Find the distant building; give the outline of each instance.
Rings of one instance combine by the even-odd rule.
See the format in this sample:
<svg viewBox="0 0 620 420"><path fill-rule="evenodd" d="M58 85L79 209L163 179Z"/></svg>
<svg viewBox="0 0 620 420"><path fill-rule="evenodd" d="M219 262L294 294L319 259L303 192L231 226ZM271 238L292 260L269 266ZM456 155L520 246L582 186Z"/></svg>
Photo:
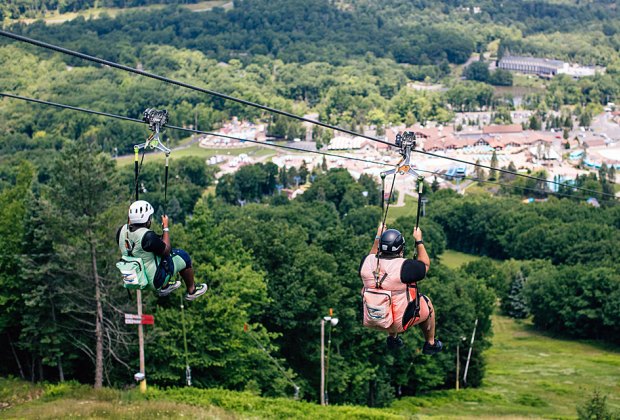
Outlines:
<svg viewBox="0 0 620 420"><path fill-rule="evenodd" d="M566 64L561 70L560 68L559 74L565 74L574 78L577 78L593 76L598 72L604 73L605 69L601 67L585 66L574 65L570 65Z"/></svg>
<svg viewBox="0 0 620 420"><path fill-rule="evenodd" d="M569 155L569 159L571 160L575 160L579 159L584 156L584 151L582 150L578 150L571 152Z"/></svg>
<svg viewBox="0 0 620 420"><path fill-rule="evenodd" d="M498 61L498 68L510 71L514 71L526 74L533 74L545 77L552 77L561 74L565 74L574 78L593 76L597 73L605 73L605 67L582 66L574 64L570 64L564 61L542 58L519 56L507 56Z"/></svg>
<svg viewBox="0 0 620 420"><path fill-rule="evenodd" d="M503 134L514 133L522 133L524 128L519 124L512 124L508 125L491 125L483 127L483 133L491 135Z"/></svg>
<svg viewBox="0 0 620 420"><path fill-rule="evenodd" d="M355 137L337 136L332 138L327 148L329 150L344 150L359 149L362 147L362 143L364 143L365 139L361 137Z"/></svg>
<svg viewBox="0 0 620 420"><path fill-rule="evenodd" d="M606 146L608 142L607 139L594 137L595 138L590 138L583 140L583 144L587 147L589 148L598 147L602 147Z"/></svg>
<svg viewBox="0 0 620 420"><path fill-rule="evenodd" d="M506 56L499 61L498 66L501 69L511 71L515 71L527 74L532 74L550 77L554 76L563 68L565 63L559 60L554 60L542 58L515 56Z"/></svg>

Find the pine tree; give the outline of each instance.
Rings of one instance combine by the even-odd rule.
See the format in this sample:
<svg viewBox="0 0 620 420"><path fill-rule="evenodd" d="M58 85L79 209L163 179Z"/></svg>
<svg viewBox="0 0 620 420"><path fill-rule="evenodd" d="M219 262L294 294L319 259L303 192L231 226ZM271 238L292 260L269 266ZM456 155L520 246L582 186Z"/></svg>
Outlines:
<svg viewBox="0 0 620 420"><path fill-rule="evenodd" d="M496 181L498 176L498 170L497 172L498 164L498 160L497 155L495 150L494 150L491 158L491 162L490 165L492 169L490 170L488 179L491 181Z"/></svg>
<svg viewBox="0 0 620 420"><path fill-rule="evenodd" d="M522 319L528 316L529 312L528 306L523 292L523 288L526 282L526 279L521 271L519 271L513 280L507 297L505 302L502 302L502 310L508 315L514 318Z"/></svg>
<svg viewBox="0 0 620 420"><path fill-rule="evenodd" d="M615 413L610 410L607 404L607 395L602 394L600 390L596 389L594 391L587 401L583 404L577 407L578 420L589 420L593 419L600 420L612 420L619 417L619 413Z"/></svg>
<svg viewBox="0 0 620 420"><path fill-rule="evenodd" d="M11 187L5 187L0 193L0 235L3 239L4 250L0 255L0 333L4 339L8 337L8 344L2 344L10 347L21 377L25 376L16 348L18 347L15 341L20 335L20 326L24 315L25 303L23 297L24 288L21 276L23 270L29 268L19 256L28 251L24 247L26 243L25 236L27 230L28 214L28 208L32 200L31 186L34 175L34 168L26 163L22 163L17 169L15 185ZM9 364L7 359L2 363ZM30 372L35 372L33 366Z"/></svg>
<svg viewBox="0 0 620 420"><path fill-rule="evenodd" d="M300 167L298 174L301 180L300 179L300 184L304 185L307 181L308 175L309 175L309 171L307 165L305 161L303 161L301 166Z"/></svg>
<svg viewBox="0 0 620 420"><path fill-rule="evenodd" d="M120 185L117 179L114 162L106 155L98 152L93 145L70 144L66 146L56 160L52 172L52 188L51 201L57 210L59 219L57 223L61 226L64 234L56 238L57 253L72 272L72 283L66 285L65 290L72 295L71 303L64 308L80 315L79 320L83 324L82 331L94 331L94 337L78 337L75 344L91 358L95 366L94 388L101 388L103 384L105 350L110 350L111 346L108 338L112 335L108 329L110 322L105 316L104 301L109 300L104 294L104 279L101 273L101 267L104 263L106 252L111 252L113 244L108 239L111 220L109 212L120 196Z"/></svg>
<svg viewBox="0 0 620 420"><path fill-rule="evenodd" d="M478 185L484 185L484 183L486 175L484 169L480 166L480 162L479 158L476 162L475 171L475 176L478 181Z"/></svg>
<svg viewBox="0 0 620 420"><path fill-rule="evenodd" d="M288 182L287 171L286 166L284 166L280 169L279 176L279 182L285 189L289 185Z"/></svg>

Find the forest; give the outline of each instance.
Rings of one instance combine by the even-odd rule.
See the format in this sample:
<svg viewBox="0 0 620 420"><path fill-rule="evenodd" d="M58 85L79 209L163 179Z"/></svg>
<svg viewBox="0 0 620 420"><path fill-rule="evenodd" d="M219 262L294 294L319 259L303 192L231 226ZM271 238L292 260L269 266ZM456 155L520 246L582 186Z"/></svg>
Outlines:
<svg viewBox="0 0 620 420"><path fill-rule="evenodd" d="M264 395L291 395L291 386L243 330L246 323L254 336L287 367L289 376L301 387L303 398L315 399L318 382L318 319L332 307L341 321L332 333L330 360L330 401L381 406L391 403L398 388L400 395L411 395L453 383L455 372L450 352L431 359L413 351L422 344L420 334L407 334L407 350L398 355L388 354L380 335L361 328L358 264L369 248L381 208L377 207L378 186L369 178L354 179L342 168L316 172L316 179L305 194L290 203L273 189L279 170L272 164L249 166L236 173L231 183L259 193L244 207L225 203L226 191L219 183L216 197L200 198L200 190L214 181L211 172L194 159L173 161L176 173L170 185L169 208L185 215L186 221L173 224L174 244L191 252L200 279L206 279L212 290L207 301L194 303L186 310L189 352L195 386L255 390ZM27 162L17 168L15 185L2 191L2 231L11 242L2 259L2 329L11 346L4 347L3 372L39 380L74 378L90 383L97 355L93 350L100 339L102 380L111 385L123 385L135 364L135 334L122 323L122 313L132 306L119 283L113 262L117 258L113 231L122 222L125 205L111 198L117 195L130 197L130 170L117 170L112 160L89 146L68 146L54 159L46 183ZM438 308L437 319L441 336L448 347L469 333L475 317L480 319L469 382L474 385L484 380L484 356L495 299L501 298L503 311L517 317L533 315L536 326L559 333L618 342L620 338L617 309L620 304L620 280L617 266L620 217L617 205L600 210L561 199L533 206L510 198L462 197L444 190L428 193L434 205L421 223L434 265L421 286ZM147 334L149 378L158 385L182 385L185 365L178 302L148 296L146 307L156 316L156 327ZM454 272L441 264L441 254L446 247L493 256ZM162 211L161 169L146 163L143 181L155 190L142 196ZM406 232L412 229L413 218L397 219L393 226ZM96 257L98 282L92 283L90 266ZM102 337L93 334L96 320L101 321Z"/></svg>
<svg viewBox="0 0 620 420"><path fill-rule="evenodd" d="M418 352L424 341L418 330L405 335L406 346L399 354L385 349L385 337L361 327L359 261L369 250L382 212L378 180L366 175L357 178L326 163L312 170L305 166L278 168L273 162L243 167L216 180L218 170L197 157L176 158L172 153L167 195L165 200L163 164L151 161L148 153L141 169L141 197L154 204L157 220L164 212L170 216L172 244L191 253L199 281L206 281L210 288L206 299L187 304L182 318L179 295L145 297L145 311L155 316L155 326L146 328L148 383L163 387L183 386L188 359L195 387L245 390L264 396L292 396L291 381L299 386L302 400L318 401L319 320L332 309L341 322L332 331L328 357L330 403L387 407L396 398L455 386L454 349L478 319L468 385L483 385L491 334L491 316L499 300L499 311L518 319L531 317L537 329L566 337L620 344L620 211L614 201L601 198L601 209L582 204L587 195L568 186L558 191L559 199L533 179L477 172L476 177L503 183L491 192L462 196L427 183L425 195L431 200L421 225L432 261L428 278L419 284L437 308L438 334L447 350L431 359ZM56 26L40 21L28 25L7 19L43 16L44 10L75 11L95 6L93 1L6 2L0 8L7 30L304 116L316 112L320 120L353 130L374 126L379 133L391 124L435 121L449 125L456 111L493 110L499 122L515 105L493 87L523 82L504 75L475 75L476 64L462 71L462 64L492 43L496 52L529 53L607 66L606 74L575 80L563 76L545 82L545 89L526 97L521 106L537 112L531 124L564 127L575 115L588 126L587 119L620 93L618 12L609 2L235 1L233 9L195 13L177 6L183 2L100 1L98 5L131 7L174 2L162 10L130 10L116 16L86 19L79 17ZM0 101L0 235L5 239L5 252L0 255L0 373L33 381L75 380L96 386L126 387L137 369L137 336L122 315L135 310L135 300L123 290L115 265L118 249L114 233L125 221L135 186L133 170L111 157L130 153L148 134L144 126L5 98ZM259 110L0 38L0 91L137 118L150 106L170 111L170 124L210 131L235 117L265 123L275 139L293 139L303 133L301 123ZM614 192L615 173L607 168L576 178L573 185L601 192ZM485 257L454 270L441 263L446 248ZM298 178L307 190L291 201L276 186L291 187ZM415 223L412 217L399 217L390 225L409 235ZM412 90L412 82L442 83L442 91ZM334 133L317 129L314 139L321 146ZM536 191L545 202L522 203L521 198ZM173 130L166 131L173 146L186 139ZM189 351L182 348L184 330Z"/></svg>

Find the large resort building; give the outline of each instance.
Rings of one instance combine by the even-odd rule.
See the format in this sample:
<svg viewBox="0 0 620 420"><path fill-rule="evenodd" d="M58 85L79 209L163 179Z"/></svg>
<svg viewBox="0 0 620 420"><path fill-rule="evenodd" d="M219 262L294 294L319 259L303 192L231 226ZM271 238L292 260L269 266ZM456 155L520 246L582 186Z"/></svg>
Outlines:
<svg viewBox="0 0 620 420"><path fill-rule="evenodd" d="M550 78L559 74L565 74L572 77L577 78L589 76L593 76L598 72L603 72L606 70L601 67L595 67L574 65L558 60L542 58L519 56L504 56L498 63L498 68L505 70L518 72L526 74L533 74L544 77Z"/></svg>

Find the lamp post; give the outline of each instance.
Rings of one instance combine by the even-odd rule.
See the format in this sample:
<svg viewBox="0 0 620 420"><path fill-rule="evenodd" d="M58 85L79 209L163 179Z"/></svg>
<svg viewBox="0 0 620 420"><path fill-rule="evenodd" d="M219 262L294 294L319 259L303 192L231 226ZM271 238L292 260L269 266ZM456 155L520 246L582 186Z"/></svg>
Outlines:
<svg viewBox="0 0 620 420"><path fill-rule="evenodd" d="M325 379L325 345L324 341L325 323L329 321L332 327L336 326L339 320L337 318L330 316L326 316L321 319L321 372L320 395L320 401L321 405L326 405L326 400Z"/></svg>

